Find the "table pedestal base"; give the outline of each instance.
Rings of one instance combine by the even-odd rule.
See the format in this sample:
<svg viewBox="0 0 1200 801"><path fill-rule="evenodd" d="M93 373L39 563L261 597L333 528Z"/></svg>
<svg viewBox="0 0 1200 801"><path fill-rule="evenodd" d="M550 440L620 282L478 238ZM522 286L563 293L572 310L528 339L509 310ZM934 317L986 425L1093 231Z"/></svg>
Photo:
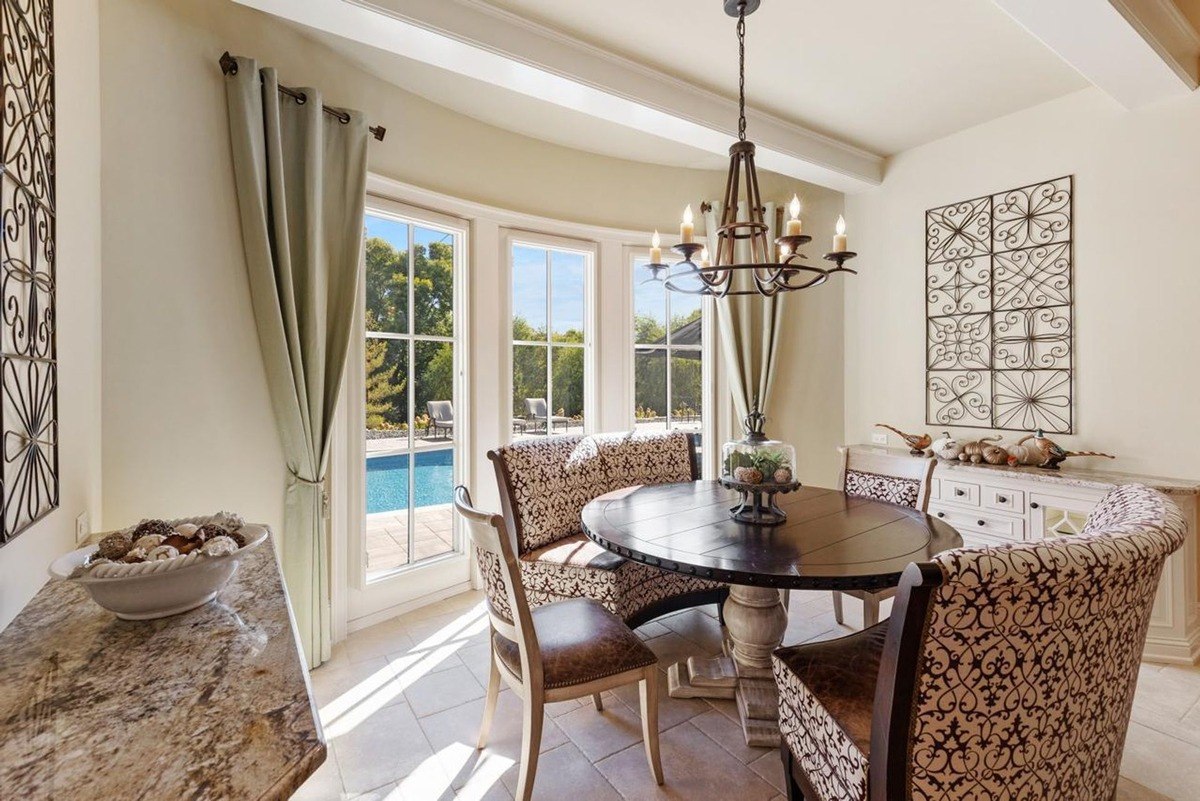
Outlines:
<svg viewBox="0 0 1200 801"><path fill-rule="evenodd" d="M778 696L770 665L770 653L780 645L787 623L787 615L778 590L734 585L723 610L727 628L723 649L725 655L706 660L692 658L669 667L669 695L676 698L735 698L747 744L756 747L777 747L780 741L778 726Z"/></svg>

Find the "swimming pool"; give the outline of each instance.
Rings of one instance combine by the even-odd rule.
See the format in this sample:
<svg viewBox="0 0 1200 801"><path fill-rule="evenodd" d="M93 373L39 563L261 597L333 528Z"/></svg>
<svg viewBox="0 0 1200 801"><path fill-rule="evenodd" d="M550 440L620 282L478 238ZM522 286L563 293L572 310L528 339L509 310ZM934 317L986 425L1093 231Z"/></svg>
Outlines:
<svg viewBox="0 0 1200 801"><path fill-rule="evenodd" d="M368 457L366 461L366 508L368 514L404 510L408 508L409 457L406 453L386 456ZM415 507L453 503L453 449L418 452L415 456Z"/></svg>

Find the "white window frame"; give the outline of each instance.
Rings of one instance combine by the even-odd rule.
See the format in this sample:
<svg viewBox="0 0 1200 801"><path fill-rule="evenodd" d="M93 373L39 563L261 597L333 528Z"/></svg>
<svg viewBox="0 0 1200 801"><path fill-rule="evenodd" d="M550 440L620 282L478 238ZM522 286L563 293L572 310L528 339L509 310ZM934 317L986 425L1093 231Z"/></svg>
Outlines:
<svg viewBox="0 0 1200 801"><path fill-rule="evenodd" d="M416 561L374 577L367 576L365 533L366 450L362 424L365 402L365 365L361 354L368 334L365 327L365 287L359 287L351 338L352 354L347 360L340 425L334 436L341 446L335 449L333 474L335 506L330 512L336 528L338 520L345 522L344 537L333 536L333 575L347 575L348 596L340 599L335 588L335 606L342 602L352 629L357 622L439 592L450 585L461 585L468 577L462 523L455 515L452 552ZM468 221L373 194L367 194L366 209L368 215L390 217L423 228L447 232L454 236L454 336L450 338L402 334L398 338L415 343L421 341L452 341L454 345L455 445L454 482L462 484L471 473L470 414L463 413L470 402L469 363L470 322L469 292L470 227ZM409 315L413 310L413 282L409 282ZM410 235L409 248L410 262L414 245ZM409 420L414 420L410 399ZM337 547L339 541L346 543L344 549ZM378 338L397 338L386 334ZM365 248L363 278L365 283Z"/></svg>
<svg viewBox="0 0 1200 801"><path fill-rule="evenodd" d="M552 278L548 255L547 272L547 342L515 341L512 335L512 303L513 249L518 245L563 252L576 253L584 257L584 361L584 433L593 433L597 431L598 404L596 395L597 375L596 321L598 248L595 242L507 228L503 233L502 261L504 274L503 318L508 346L506 350L504 370L506 389L504 409L511 408L514 387L513 372L513 347L518 345L547 347L547 400L548 414L553 415L552 401L553 397L551 381L553 367L549 352L550 347L581 347L570 343L554 343L549 340L553 336L552 303ZM510 422L507 427L508 443L514 440L513 426Z"/></svg>
<svg viewBox="0 0 1200 801"><path fill-rule="evenodd" d="M702 449L701 472L704 478L716 477L719 448L717 440L717 421L719 417L717 385L717 350L715 310L715 299L704 295L701 299L701 320L702 388L701 431ZM636 340L636 307L633 294L636 280L635 266L638 260L649 260L649 249L644 247L626 247L624 262L626 277L626 295L628 304L626 352L628 356L626 384L628 388L627 412L631 429L636 429L636 354L640 347ZM641 350L661 349L668 354L667 371L668 407L674 406L671 397L670 344L661 348L648 348L642 344ZM668 408L667 412L669 430L673 409ZM668 311L667 338L670 343L670 320Z"/></svg>

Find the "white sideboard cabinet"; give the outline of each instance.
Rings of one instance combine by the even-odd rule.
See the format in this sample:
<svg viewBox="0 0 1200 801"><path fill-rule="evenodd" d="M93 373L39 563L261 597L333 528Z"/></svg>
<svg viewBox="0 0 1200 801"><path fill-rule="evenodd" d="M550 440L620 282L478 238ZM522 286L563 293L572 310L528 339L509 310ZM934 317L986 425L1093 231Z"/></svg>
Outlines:
<svg viewBox="0 0 1200 801"><path fill-rule="evenodd" d="M1079 534L1089 512L1108 491L1121 484L1141 483L1164 492L1180 507L1188 523L1188 536L1182 548L1170 557L1164 569L1150 623L1144 657L1152 661L1195 665L1200 657L1200 618L1198 608L1197 502L1200 482L1066 467L1055 471L1029 467L1007 467L940 461L933 473L929 513L953 525L962 535L966 544L999 544ZM864 445L852 447L866 451L907 455L907 450Z"/></svg>

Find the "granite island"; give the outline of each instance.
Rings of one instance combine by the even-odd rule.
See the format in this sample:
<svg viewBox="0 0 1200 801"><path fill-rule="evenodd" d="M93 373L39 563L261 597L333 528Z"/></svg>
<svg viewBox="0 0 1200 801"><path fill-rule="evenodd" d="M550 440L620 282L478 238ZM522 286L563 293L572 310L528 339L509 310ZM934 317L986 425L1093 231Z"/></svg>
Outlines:
<svg viewBox="0 0 1200 801"><path fill-rule="evenodd" d="M268 542L249 555L216 601L189 612L155 621L125 622L92 602L83 588L66 581L47 584L0 636L0 798L65 801L89 799L285 799L325 760L326 752L271 535Z"/></svg>

